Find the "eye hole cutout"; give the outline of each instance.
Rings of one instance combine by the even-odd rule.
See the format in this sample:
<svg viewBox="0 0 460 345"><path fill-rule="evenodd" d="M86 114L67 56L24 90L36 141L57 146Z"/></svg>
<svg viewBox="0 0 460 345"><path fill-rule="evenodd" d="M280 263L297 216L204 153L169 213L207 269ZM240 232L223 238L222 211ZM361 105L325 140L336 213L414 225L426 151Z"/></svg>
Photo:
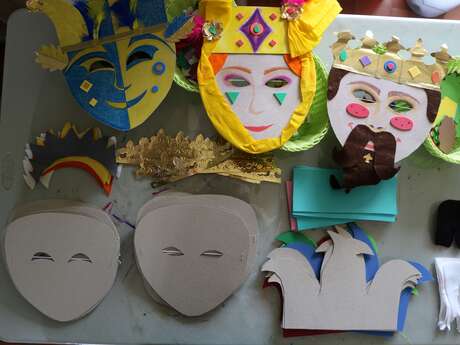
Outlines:
<svg viewBox="0 0 460 345"><path fill-rule="evenodd" d="M98 59L91 63L88 69L90 71L88 72L93 72L103 70L113 70L114 68L112 64L106 60Z"/></svg>
<svg viewBox="0 0 460 345"><path fill-rule="evenodd" d="M240 88L249 86L251 84L248 80L241 76L239 75L231 74L226 76L225 75L224 81L230 86L236 87Z"/></svg>
<svg viewBox="0 0 460 345"><path fill-rule="evenodd" d="M217 250L207 250L200 254L200 256L215 257L219 257L223 256L223 253Z"/></svg>
<svg viewBox="0 0 460 345"><path fill-rule="evenodd" d="M172 256L183 256L184 254L181 250L173 246L171 246L169 247L163 248L162 251L164 254Z"/></svg>
<svg viewBox="0 0 460 345"><path fill-rule="evenodd" d="M152 59L152 55L142 50L137 50L130 54L127 60L127 66L128 68L133 66L137 64L142 62L151 60Z"/></svg>
<svg viewBox="0 0 460 345"><path fill-rule="evenodd" d="M276 77L269 80L265 83L266 86L272 88L281 88L285 86L290 84L290 80L288 78L284 77Z"/></svg>
<svg viewBox="0 0 460 345"><path fill-rule="evenodd" d="M86 254L82 253L78 253L74 255L68 260L68 263L78 261L87 262L92 263L92 261Z"/></svg>
<svg viewBox="0 0 460 345"><path fill-rule="evenodd" d="M414 108L412 104L409 102L403 99L393 100L388 106L395 112L398 113L406 113L410 111Z"/></svg>
<svg viewBox="0 0 460 345"><path fill-rule="evenodd" d="M37 252L32 256L31 261L35 261L42 260L55 262L54 258L49 254L45 252Z"/></svg>
<svg viewBox="0 0 460 345"><path fill-rule="evenodd" d="M369 92L363 89L357 89L352 92L354 97L365 103L375 103L376 101L375 97Z"/></svg>

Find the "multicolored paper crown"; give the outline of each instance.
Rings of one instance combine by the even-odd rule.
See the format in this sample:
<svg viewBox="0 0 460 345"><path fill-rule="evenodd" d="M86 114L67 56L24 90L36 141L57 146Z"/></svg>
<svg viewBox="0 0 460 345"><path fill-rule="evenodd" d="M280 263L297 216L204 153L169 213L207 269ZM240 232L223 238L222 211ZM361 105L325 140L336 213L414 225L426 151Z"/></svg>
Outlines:
<svg viewBox="0 0 460 345"><path fill-rule="evenodd" d="M148 33L156 33L160 31L165 31L164 35L168 42L173 43L187 36L193 26L192 21L186 26L184 22L190 19L186 16L175 19L166 29L167 19L164 2L160 0L75 0L71 2L64 0L28 0L26 4L28 9L34 12L41 12L47 15L54 24L57 34L60 47L54 48L52 52L47 51L45 57L61 61L60 69L64 69L67 65L67 57L64 53L112 42L133 36Z"/></svg>
<svg viewBox="0 0 460 345"><path fill-rule="evenodd" d="M422 40L418 39L414 47L407 49L402 46L398 37L393 36L391 41L382 44L375 40L372 31L367 31L365 35L361 40L362 44L359 48L349 48L348 41L356 39L350 31L337 33L338 40L332 45L333 57L333 67L364 75L390 80L399 83L421 88L439 90L441 82L446 74L448 67L448 63L451 59L446 45L442 45L439 51L431 54L435 59L434 64L427 64L422 60L429 52L424 48ZM402 51L408 51L411 56L406 60L401 57L398 53Z"/></svg>
<svg viewBox="0 0 460 345"><path fill-rule="evenodd" d="M36 138L34 143L26 145L26 156L23 161L24 173L24 178L28 186L33 189L37 182L41 182L47 188L54 171L63 168L77 168L85 170L97 179L97 180L106 193L110 194L114 178L117 174L118 169L115 156L116 137L104 137L99 128L94 128L79 132L75 126L70 123L66 123L61 131L56 134L52 129Z"/></svg>

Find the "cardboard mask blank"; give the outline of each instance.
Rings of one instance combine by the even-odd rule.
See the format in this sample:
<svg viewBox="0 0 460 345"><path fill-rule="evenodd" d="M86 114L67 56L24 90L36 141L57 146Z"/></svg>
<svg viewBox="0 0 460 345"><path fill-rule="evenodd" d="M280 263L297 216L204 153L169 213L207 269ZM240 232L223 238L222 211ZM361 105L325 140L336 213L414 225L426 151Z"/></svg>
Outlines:
<svg viewBox="0 0 460 345"><path fill-rule="evenodd" d="M136 229L134 241L136 257L141 273L148 284L164 301L179 312L187 316L197 316L212 310L226 299L242 284L248 273L248 261L250 249L250 236L246 223L234 212L230 212L225 208L202 204L206 198L202 198L200 202L169 205L154 209L140 219Z"/></svg>
<svg viewBox="0 0 460 345"><path fill-rule="evenodd" d="M92 217L71 213L56 211L25 215L15 219L7 226L4 245L6 262L9 273L15 286L24 298L42 313L54 320L64 322L79 319L88 313L98 305L109 291L113 284L117 273L120 244L119 236L114 225L110 226L105 222Z"/></svg>
<svg viewBox="0 0 460 345"><path fill-rule="evenodd" d="M256 241L258 229L258 222L253 208L248 204L236 198L224 195L213 195L211 194L195 195L184 193L173 192L153 199L146 203L138 212L137 223L147 214L155 209L175 204L198 204L202 206L221 208L224 212L229 212L241 218L245 224L248 230L250 238L248 254L248 259L247 274L249 274L256 255Z"/></svg>
<svg viewBox="0 0 460 345"><path fill-rule="evenodd" d="M100 221L116 231L117 230L110 216L105 212L97 208L91 207L84 203L77 201L53 199L51 200L41 200L25 204L15 208L9 218L9 223L21 217L34 214L54 212L82 215Z"/></svg>

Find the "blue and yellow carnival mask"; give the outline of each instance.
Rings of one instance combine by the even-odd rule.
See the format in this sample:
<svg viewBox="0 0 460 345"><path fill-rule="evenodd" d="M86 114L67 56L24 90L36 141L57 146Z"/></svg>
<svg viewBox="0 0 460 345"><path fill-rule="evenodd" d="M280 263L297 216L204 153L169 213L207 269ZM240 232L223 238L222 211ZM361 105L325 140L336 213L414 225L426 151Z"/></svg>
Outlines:
<svg viewBox="0 0 460 345"><path fill-rule="evenodd" d="M173 79L176 59L174 42L184 37L187 31L187 18L177 18L168 27L163 0L80 0L70 3L65 0L28 0L27 5L30 10L43 12L53 21L57 32L60 46L43 46L37 53L37 62L49 70L62 70L73 95L81 106L95 119L118 130L127 131L140 125L151 115L163 100L170 89Z"/></svg>

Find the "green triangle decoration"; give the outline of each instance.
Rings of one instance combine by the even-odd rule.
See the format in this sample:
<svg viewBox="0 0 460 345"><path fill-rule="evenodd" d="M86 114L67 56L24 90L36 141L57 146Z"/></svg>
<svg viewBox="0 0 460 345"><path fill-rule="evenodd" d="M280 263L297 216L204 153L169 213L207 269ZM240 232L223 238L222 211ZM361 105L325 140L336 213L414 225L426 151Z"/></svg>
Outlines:
<svg viewBox="0 0 460 345"><path fill-rule="evenodd" d="M286 97L287 93L274 93L273 95L280 105L282 105Z"/></svg>
<svg viewBox="0 0 460 345"><path fill-rule="evenodd" d="M238 92L230 91L232 92L225 92L225 94L230 103L233 105L238 97L240 93Z"/></svg>

